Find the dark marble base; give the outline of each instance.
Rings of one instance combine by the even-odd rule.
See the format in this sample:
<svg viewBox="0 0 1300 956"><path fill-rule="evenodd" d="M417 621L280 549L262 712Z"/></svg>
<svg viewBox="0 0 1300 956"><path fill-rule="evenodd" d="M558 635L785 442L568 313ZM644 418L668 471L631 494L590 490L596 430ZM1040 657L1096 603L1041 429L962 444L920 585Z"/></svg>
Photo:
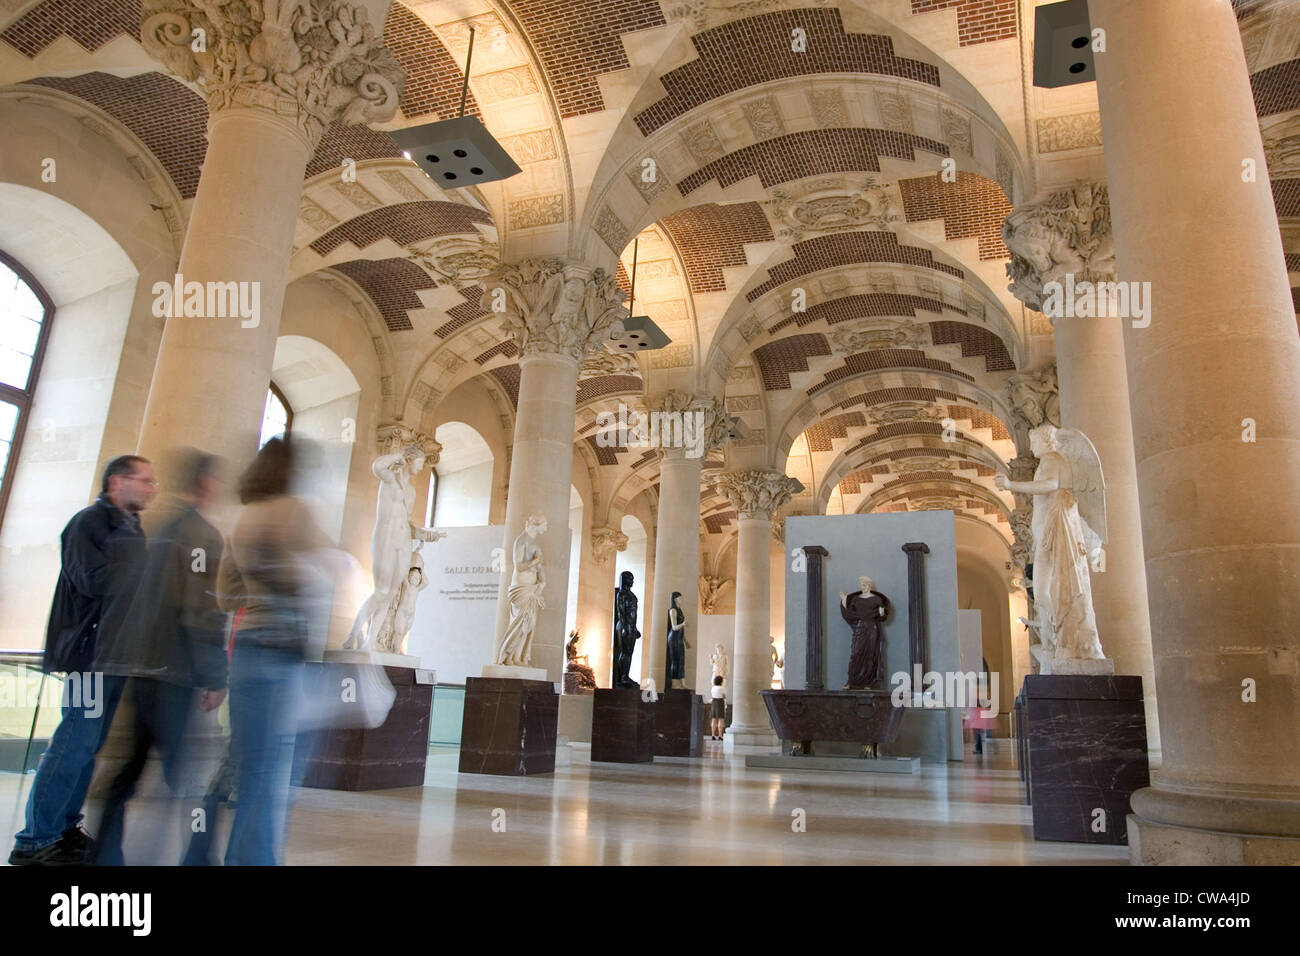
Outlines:
<svg viewBox="0 0 1300 956"><path fill-rule="evenodd" d="M1021 744L1035 840L1127 845L1126 816L1131 812L1129 798L1133 791L1150 785L1142 681L1134 676L1026 675L1021 695L1019 730L1024 739Z"/></svg>
<svg viewBox="0 0 1300 956"><path fill-rule="evenodd" d="M703 755L705 724L705 707L702 696L688 689L676 689L661 692L655 708L655 732L654 755L659 756L674 756L699 757Z"/></svg>
<svg viewBox="0 0 1300 956"><path fill-rule="evenodd" d="M423 785L428 750L429 724L434 685L417 683L415 669L385 666L384 670L396 693L395 700L386 720L377 728L329 728L300 734L295 749L295 777L303 786L322 789L361 791ZM305 667L338 670L342 675L355 674L357 665L310 662Z"/></svg>
<svg viewBox="0 0 1300 956"><path fill-rule="evenodd" d="M868 690L814 691L791 689L759 691L766 705L773 726L780 738L793 741L796 755L812 754L814 741L841 741L859 743L873 752L879 744L892 742L897 736L904 709L892 706L890 690Z"/></svg>
<svg viewBox="0 0 1300 956"><path fill-rule="evenodd" d="M652 762L654 757L656 703L644 700L640 689L599 689L594 692L591 755L592 762L614 762L637 763Z"/></svg>
<svg viewBox="0 0 1300 956"><path fill-rule="evenodd" d="M553 772L555 765L559 696L549 681L468 677L466 687L459 766L459 772L507 775L527 775Z"/></svg>

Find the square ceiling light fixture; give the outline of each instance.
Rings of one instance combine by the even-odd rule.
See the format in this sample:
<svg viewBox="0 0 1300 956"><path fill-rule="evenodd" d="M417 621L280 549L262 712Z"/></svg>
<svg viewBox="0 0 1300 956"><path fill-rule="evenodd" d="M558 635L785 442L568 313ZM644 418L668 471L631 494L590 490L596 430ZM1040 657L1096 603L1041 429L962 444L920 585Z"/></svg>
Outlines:
<svg viewBox="0 0 1300 956"><path fill-rule="evenodd" d="M671 339L647 316L630 315L622 324L622 330L613 332L605 344L606 350L616 354L660 349L671 343ZM634 243L634 253L630 279L631 286L628 303L629 314L634 311L634 303L637 259L639 244L639 237Z"/></svg>
<svg viewBox="0 0 1300 956"><path fill-rule="evenodd" d="M1062 2L1036 7L1035 13L1033 82L1036 87L1054 88L1096 81L1093 56L1091 29L1087 0L1066 0Z"/></svg>
<svg viewBox="0 0 1300 956"><path fill-rule="evenodd" d="M401 147L405 156L414 162L443 189L453 189L506 179L520 172L520 168L477 117L465 115L469 75L475 32L471 26L460 106L459 117L390 132L389 136Z"/></svg>

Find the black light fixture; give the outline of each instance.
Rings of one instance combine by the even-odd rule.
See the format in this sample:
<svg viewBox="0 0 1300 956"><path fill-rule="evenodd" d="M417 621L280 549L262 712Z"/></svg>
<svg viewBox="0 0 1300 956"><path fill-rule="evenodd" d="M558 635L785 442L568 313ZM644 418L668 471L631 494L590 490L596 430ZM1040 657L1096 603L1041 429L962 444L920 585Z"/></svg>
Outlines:
<svg viewBox="0 0 1300 956"><path fill-rule="evenodd" d="M1036 7L1035 12L1033 82L1036 87L1054 88L1096 81L1093 56L1091 29L1087 0L1066 0L1062 2Z"/></svg>
<svg viewBox="0 0 1300 956"><path fill-rule="evenodd" d="M520 172L520 168L477 117L465 115L475 31L471 28L458 117L394 131L388 134L402 149L405 156L413 161L435 182L445 190L506 179Z"/></svg>
<svg viewBox="0 0 1300 956"><path fill-rule="evenodd" d="M612 335L606 345L608 351L616 353L626 353L659 349L671 343L671 339L647 316L634 314L634 303L637 259L639 247L639 236L634 242L634 251L630 282L631 287L628 301L629 318L623 321L623 331Z"/></svg>

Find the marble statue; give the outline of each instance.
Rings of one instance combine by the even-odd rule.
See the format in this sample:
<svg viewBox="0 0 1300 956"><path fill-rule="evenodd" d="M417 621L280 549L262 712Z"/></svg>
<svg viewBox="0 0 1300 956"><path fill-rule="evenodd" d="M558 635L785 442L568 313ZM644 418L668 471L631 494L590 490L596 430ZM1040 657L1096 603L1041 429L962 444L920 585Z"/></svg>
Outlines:
<svg viewBox="0 0 1300 956"><path fill-rule="evenodd" d="M641 635L636 625L638 601L632 590L635 575L630 571L623 571L620 577L620 587L615 590L613 628L613 670L611 686L620 689L639 689L638 682L630 678L629 674L636 643Z"/></svg>
<svg viewBox="0 0 1300 956"><path fill-rule="evenodd" d="M667 668L665 689L684 687L685 673L685 655L688 644L685 638L685 628L686 620L679 603L681 593L674 591L671 595L667 626Z"/></svg>
<svg viewBox="0 0 1300 956"><path fill-rule="evenodd" d="M539 512L527 516L524 527L513 543L513 572L507 595L509 610L509 622L497 645L494 663L498 665L528 667L531 661L531 646L539 612L545 608L544 592L546 583L543 567L543 553L536 539L547 531L547 518Z"/></svg>
<svg viewBox="0 0 1300 956"><path fill-rule="evenodd" d="M362 605L343 645L344 649L369 650L384 635L387 645L379 649L395 652L394 646L400 646L405 634L392 638L395 630L392 626L385 632L385 623L396 620L404 590L403 584L409 582L416 550L412 546L413 538L421 543L437 541L446 533L414 525L409 519L416 494L410 480L425 467L425 453L418 444L411 444L397 452L381 455L372 462L371 471L380 480L375 528L372 533L371 544L374 590ZM419 573L423 577L422 559Z"/></svg>
<svg viewBox="0 0 1300 956"><path fill-rule="evenodd" d="M711 674L711 682L713 678L722 677L725 684L729 676L729 659L725 651L723 644L717 643L715 647L711 660L712 667Z"/></svg>
<svg viewBox="0 0 1300 956"><path fill-rule="evenodd" d="M575 628L570 634L565 647L566 661L564 669L564 693L587 693L596 689L597 685L594 670L589 666L587 655L578 653L578 645L582 639Z"/></svg>
<svg viewBox="0 0 1300 956"><path fill-rule="evenodd" d="M849 594L840 591L840 608L843 619L850 624L853 634L846 689L869 689L882 687L884 675L884 644L883 623L893 606L887 597L874 589L874 584L870 576L862 575L859 579L859 590Z"/></svg>
<svg viewBox="0 0 1300 956"><path fill-rule="evenodd" d="M994 478L999 489L1034 495L1032 534L1034 545L1032 580L1037 633L1051 658L1103 660L1092 604L1090 566L1098 562L1106 530L1104 486L1098 454L1088 437L1078 430L1044 425L1030 431L1031 450L1040 462L1031 482L1015 482L1000 474Z"/></svg>
<svg viewBox="0 0 1300 956"><path fill-rule="evenodd" d="M424 563L419 551L423 544L421 540L416 545L411 557L410 566L406 578L400 586L398 594L376 640L378 650L402 655L412 625L419 592L429 585L424 569Z"/></svg>
<svg viewBox="0 0 1300 956"><path fill-rule="evenodd" d="M770 637L772 665L773 669L772 674L771 685L772 689L783 689L784 665L784 658L780 653L776 645L776 641L774 637Z"/></svg>

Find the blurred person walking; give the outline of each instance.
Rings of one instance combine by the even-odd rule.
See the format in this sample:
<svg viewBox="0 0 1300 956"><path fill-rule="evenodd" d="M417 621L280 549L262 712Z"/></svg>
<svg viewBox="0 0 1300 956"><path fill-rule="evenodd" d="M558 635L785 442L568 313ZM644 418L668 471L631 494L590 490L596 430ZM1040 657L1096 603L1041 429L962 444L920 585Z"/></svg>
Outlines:
<svg viewBox="0 0 1300 956"><path fill-rule="evenodd" d="M305 652L313 637L310 586L312 552L333 547L305 504L290 493L299 453L288 438L268 440L240 480L239 495L244 504L219 573L218 599L224 610L244 609L230 664L231 749L235 756L238 804L225 858L225 865L276 865L281 859L287 827L289 791Z"/></svg>
<svg viewBox="0 0 1300 956"><path fill-rule="evenodd" d="M206 712L218 708L226 696L227 664L224 643L226 616L216 601L217 574L223 551L223 537L201 512L220 500L219 459L192 448L180 451L169 473L177 480L165 503L151 515L148 555L137 596L130 613L133 626L99 642L95 670L129 679L125 692L133 706L128 759L109 785L100 827L96 862L100 865L123 865L122 843L126 802L132 797L153 748L159 752L164 780L173 793L183 793L194 770L190 743L186 738L196 703ZM210 821L185 815L185 834L195 825L207 828Z"/></svg>
<svg viewBox="0 0 1300 956"><path fill-rule="evenodd" d="M94 758L107 734L125 681L91 671L99 642L112 641L131 624L129 612L145 560L146 544L139 518L158 492L151 463L138 455L114 457L104 469L99 498L70 519L61 536L61 570L54 594L47 631L43 668L46 674L65 673L65 689L61 720L44 752L27 801L25 827L16 835L10 865L78 865L94 856L94 842L83 827L81 810L94 770Z"/></svg>

